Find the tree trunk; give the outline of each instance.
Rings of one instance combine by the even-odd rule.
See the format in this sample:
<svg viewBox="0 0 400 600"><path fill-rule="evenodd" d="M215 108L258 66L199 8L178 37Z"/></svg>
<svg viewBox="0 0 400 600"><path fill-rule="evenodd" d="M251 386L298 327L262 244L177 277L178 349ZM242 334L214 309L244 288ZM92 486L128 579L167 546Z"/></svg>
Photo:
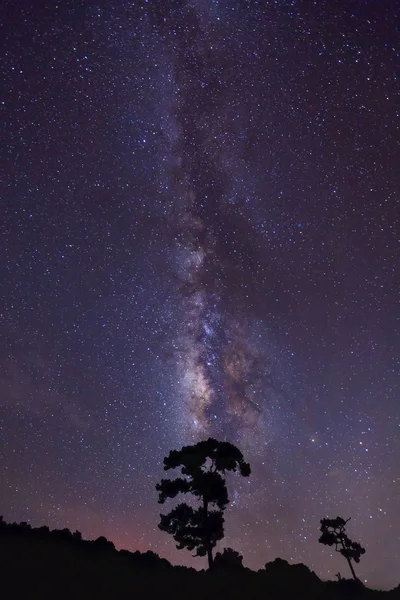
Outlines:
<svg viewBox="0 0 400 600"><path fill-rule="evenodd" d="M357 580L358 580L358 579L356 575L350 558L346 557L351 571L354 579Z"/></svg>
<svg viewBox="0 0 400 600"><path fill-rule="evenodd" d="M213 563L214 561L212 553L212 548L209 547L207 550L207 554L208 560L209 568L210 572L213 568Z"/></svg>
<svg viewBox="0 0 400 600"><path fill-rule="evenodd" d="M213 568L213 560L212 549L211 544L209 540L206 540L205 542L207 549L207 554L209 570L211 571ZM205 498L204 496L203 498L203 503L204 519L207 520L208 514L208 503Z"/></svg>
<svg viewBox="0 0 400 600"><path fill-rule="evenodd" d="M345 557L348 563L352 574L354 579L355 580L357 581L358 579L355 573L353 566L349 557L345 555ZM343 540L341 541L343 549L345 552L346 550Z"/></svg>

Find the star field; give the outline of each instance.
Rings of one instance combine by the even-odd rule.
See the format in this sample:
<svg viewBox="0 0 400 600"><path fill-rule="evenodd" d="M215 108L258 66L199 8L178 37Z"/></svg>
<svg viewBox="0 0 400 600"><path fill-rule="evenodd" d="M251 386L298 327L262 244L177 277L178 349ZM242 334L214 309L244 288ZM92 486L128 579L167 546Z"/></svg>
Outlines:
<svg viewBox="0 0 400 600"><path fill-rule="evenodd" d="M344 559L318 544L320 518L351 515L347 533L367 549L356 572L369 586L389 589L399 583L396 567L400 558L400 421L398 351L398 199L400 180L398 2L327 1L183 0L100 3L68 1L7 4L3 11L4 31L1 108L4 122L1 195L3 203L0 308L2 342L0 350L0 511L6 519L80 530L87 537L107 536L119 547L155 551L173 562L204 567L157 528L159 513L155 485L162 473L162 459L171 450L211 435L238 445L253 468L249 481L230 477L225 540L221 543L242 552L245 565L256 569L278 556L310 566L322 579L347 574Z"/></svg>

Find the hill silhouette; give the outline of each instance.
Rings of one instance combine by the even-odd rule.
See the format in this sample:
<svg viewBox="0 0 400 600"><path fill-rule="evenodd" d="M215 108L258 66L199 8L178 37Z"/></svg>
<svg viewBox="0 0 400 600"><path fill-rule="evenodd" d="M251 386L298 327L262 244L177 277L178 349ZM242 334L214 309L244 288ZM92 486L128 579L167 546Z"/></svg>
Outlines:
<svg viewBox="0 0 400 600"><path fill-rule="evenodd" d="M31 597L40 594L44 597L71 598L101 597L120 598L130 597L140 598L145 596L167 598L187 596L191 598L214 599L243 599L244 595L255 599L268 597L320 599L353 598L400 598L400 586L389 592L382 592L366 588L359 582L352 580L342 580L338 582L324 582L304 564L291 564L280 558L266 564L264 569L255 572L243 566L238 554L228 548L224 555L231 556L236 560L217 561L214 572L201 571L181 566L173 566L165 559L150 551L142 553L138 551L117 550L112 542L102 536L94 540L85 540L79 531L72 532L68 529L51 530L46 526L35 528L26 523L6 523L0 516L0 556L2 597Z"/></svg>

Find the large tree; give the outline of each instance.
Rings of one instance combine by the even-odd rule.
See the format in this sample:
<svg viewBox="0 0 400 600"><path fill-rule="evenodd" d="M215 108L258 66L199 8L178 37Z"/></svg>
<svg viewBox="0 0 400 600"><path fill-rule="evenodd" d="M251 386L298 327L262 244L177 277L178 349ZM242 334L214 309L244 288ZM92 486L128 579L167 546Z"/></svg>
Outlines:
<svg viewBox="0 0 400 600"><path fill-rule="evenodd" d="M164 460L164 470L180 469L182 477L174 479L163 479L155 486L159 494L158 502L162 504L169 498L174 498L181 493L190 493L200 502L199 506L193 507L185 503L179 504L166 515L160 515L161 519L159 526L161 530L171 534L177 543L177 549L196 550L195 556L207 556L210 570L213 565L213 549L218 541L222 539L224 534L224 522L223 513L229 501L226 483L224 476L227 471L238 471L242 476L249 477L251 470L249 464L244 461L243 456L239 449L231 443L218 441L212 438L190 446L184 446L180 451L172 450Z"/></svg>
<svg viewBox="0 0 400 600"><path fill-rule="evenodd" d="M325 545L331 546L335 545L335 550L340 553L345 557L347 561L354 579L357 580L357 578L353 567L352 560L358 564L360 561L360 556L364 554L365 550L358 542L354 542L349 539L346 533L346 525L350 518L345 520L339 516L334 519L325 518L320 521L321 525L320 530L322 534L319 539L319 542Z"/></svg>

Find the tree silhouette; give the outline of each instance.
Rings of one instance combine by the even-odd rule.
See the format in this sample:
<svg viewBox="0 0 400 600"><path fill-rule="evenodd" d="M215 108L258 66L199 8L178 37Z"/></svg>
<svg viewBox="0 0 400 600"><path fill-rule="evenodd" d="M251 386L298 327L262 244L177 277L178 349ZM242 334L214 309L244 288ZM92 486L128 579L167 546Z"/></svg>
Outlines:
<svg viewBox="0 0 400 600"><path fill-rule="evenodd" d="M229 502L226 483L223 477L227 471L238 471L242 476L249 477L251 470L249 464L244 461L243 456L238 448L227 442L221 442L211 438L191 446L185 446L180 451L172 450L164 460L164 470L179 468L183 477L179 477L173 480L163 479L156 485L156 489L159 493L159 503L164 503L167 498L174 498L180 493L190 493L202 503L197 509L184 503L179 504L166 515L160 515L161 519L159 525L161 530L171 534L177 543L177 549L196 550L195 556L207 556L210 570L213 566L213 556L212 551L218 541L222 539L224 534L224 523L223 512Z"/></svg>
<svg viewBox="0 0 400 600"><path fill-rule="evenodd" d="M351 541L348 537L345 530L346 525L350 518L346 520L340 517L336 517L335 519L329 519L325 518L320 521L321 525L320 530L322 534L319 539L319 543L330 546L335 545L335 550L343 555L347 561L354 579L358 581L351 561L354 560L354 562L359 563L361 555L365 554L365 550L359 543Z"/></svg>

